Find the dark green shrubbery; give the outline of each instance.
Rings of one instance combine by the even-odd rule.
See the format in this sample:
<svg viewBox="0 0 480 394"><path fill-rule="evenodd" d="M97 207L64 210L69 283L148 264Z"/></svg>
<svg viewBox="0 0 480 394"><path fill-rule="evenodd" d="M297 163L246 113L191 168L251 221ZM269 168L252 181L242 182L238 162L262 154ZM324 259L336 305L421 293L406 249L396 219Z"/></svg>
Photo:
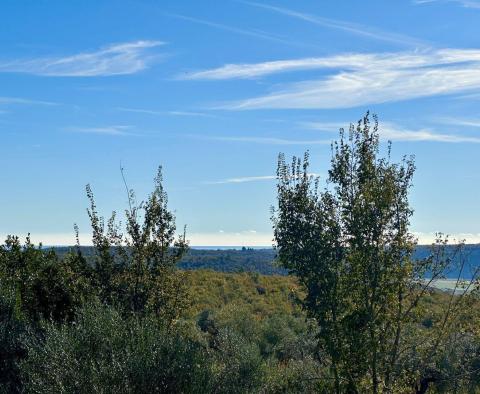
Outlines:
<svg viewBox="0 0 480 394"><path fill-rule="evenodd" d="M20 391L21 383L17 361L25 357L26 351L22 342L24 336L26 332L26 323L19 318L16 308L16 300L15 293L9 289L0 285L0 383L0 393L14 393Z"/></svg>
<svg viewBox="0 0 480 394"><path fill-rule="evenodd" d="M167 392L172 393L202 393L206 392L231 393L311 391L318 386L318 370L321 366L310 355L279 363L275 357L263 358L257 341L244 336L235 324L224 323L214 334L214 341L209 342L208 337L211 333L201 333L187 324L179 324L174 331L163 325L152 315L148 317L131 316L125 317L110 306L90 305L79 312L76 319L68 324L46 322L42 325L43 333L40 337L30 337L26 344L29 357L21 363L26 392L39 393L61 392L66 393L118 392L133 393ZM306 373L310 374L307 381L302 380Z"/></svg>
<svg viewBox="0 0 480 394"><path fill-rule="evenodd" d="M285 314L275 314L260 320L254 317L245 306L232 304L216 312L206 310L198 315L197 324L204 333L213 351L214 359L220 374L216 379L220 381L220 392L265 392L269 393L286 392L316 392L320 387L321 377L320 370L324 368L316 352L315 335L315 326L311 324L301 317L295 317Z"/></svg>
<svg viewBox="0 0 480 394"><path fill-rule="evenodd" d="M5 243L0 247L0 390L7 392L19 392L22 386L17 363L27 355L24 340L30 335L40 332L39 322L46 319L53 322L66 322L72 320L78 308L91 297L87 280L82 271L85 267L81 267L76 256L68 255L63 261L58 261L54 252L35 247L27 237L26 243L22 245L17 237L8 237Z"/></svg>
<svg viewBox="0 0 480 394"><path fill-rule="evenodd" d="M27 343L28 359L22 363L27 392L42 393L62 392L67 393L89 393L106 392L139 393L162 392L202 392L203 388L208 388L212 381L212 375L210 357L203 344L188 337L180 332L170 331L159 323L155 317L124 317L112 307L97 305L91 305L80 311L73 323L60 325L53 323L44 323L44 338L34 338Z"/></svg>
<svg viewBox="0 0 480 394"><path fill-rule="evenodd" d="M86 266L80 266L79 261L74 255L69 255L60 262L53 250L45 250L32 244L28 236L23 246L18 237L8 237L4 244L0 246L0 280L3 288L15 294L16 311L26 319L37 321L41 319L52 319L56 321L61 321L71 319L76 309L90 293L87 279L84 273Z"/></svg>

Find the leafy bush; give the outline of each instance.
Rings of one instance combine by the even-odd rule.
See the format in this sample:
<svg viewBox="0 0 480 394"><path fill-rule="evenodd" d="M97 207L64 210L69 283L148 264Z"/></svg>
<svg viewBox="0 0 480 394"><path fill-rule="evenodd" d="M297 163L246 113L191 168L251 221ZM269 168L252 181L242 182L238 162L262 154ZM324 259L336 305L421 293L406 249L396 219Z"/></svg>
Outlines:
<svg viewBox="0 0 480 394"><path fill-rule="evenodd" d="M159 318L134 316L127 318L110 306L92 305L80 311L77 318L69 324L43 323L43 335L30 338L26 344L29 357L21 363L26 392L39 393L87 393L96 392L111 393L115 392L134 393L144 392L193 393L215 392L220 393L242 393L259 392L267 388L269 368L256 342L245 337L233 327L225 326L218 330L210 347L204 335L185 324L178 324L173 330L159 323ZM295 375L292 371L288 385L292 386Z"/></svg>
<svg viewBox="0 0 480 394"><path fill-rule="evenodd" d="M16 302L17 312L34 321L46 318L61 321L71 318L84 299L89 293L88 284L82 280L82 274L78 272L78 260L68 257L61 261L58 260L56 255L52 250L48 251L33 245L28 236L24 245L21 244L19 238L9 236L4 245L0 246L0 279L3 286L10 289L16 295Z"/></svg>
<svg viewBox="0 0 480 394"><path fill-rule="evenodd" d="M225 328L220 330L215 342L216 352L214 353L215 363L215 391L223 393L246 393L259 391L264 379L265 371L265 366L257 344L241 335L230 328Z"/></svg>
<svg viewBox="0 0 480 394"><path fill-rule="evenodd" d="M325 369L314 359L308 357L301 360L292 360L284 364L272 363L268 365L267 373L263 385L263 392L268 393L324 393L326 394L331 392L325 382Z"/></svg>
<svg viewBox="0 0 480 394"><path fill-rule="evenodd" d="M303 318L293 317L289 315L276 314L265 319L262 325L260 334L259 343L260 348L264 357L274 357L281 362L286 362L292 360L300 361L309 358L313 358L317 356L316 330L314 323Z"/></svg>
<svg viewBox="0 0 480 394"><path fill-rule="evenodd" d="M27 347L29 358L22 363L27 392L44 393L58 392L63 393L122 392L127 393L150 392L203 392L212 383L212 379L208 353L203 345L177 333L168 331L154 319L133 317L126 319L111 307L95 305L82 310L77 319L71 324L58 325L53 323L44 323L44 339L38 338L29 341Z"/></svg>
<svg viewBox="0 0 480 394"><path fill-rule="evenodd" d="M0 281L0 376L0 393L15 393L20 392L21 384L19 369L17 364L19 360L25 357L26 353L22 340L27 328L24 321L19 318L15 305L15 293L8 289L4 288Z"/></svg>

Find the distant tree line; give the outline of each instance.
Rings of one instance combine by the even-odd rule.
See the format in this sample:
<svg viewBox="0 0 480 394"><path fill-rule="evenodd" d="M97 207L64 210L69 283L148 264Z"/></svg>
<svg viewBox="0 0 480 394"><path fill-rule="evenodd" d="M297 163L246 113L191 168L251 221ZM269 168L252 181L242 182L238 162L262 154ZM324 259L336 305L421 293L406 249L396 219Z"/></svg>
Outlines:
<svg viewBox="0 0 480 394"><path fill-rule="evenodd" d="M228 273L249 272L258 273L264 275L288 275L288 270L280 265L276 258L278 253L273 247L269 248L255 248L237 249L229 248L215 249L213 246L211 249L190 247L179 261L177 267L183 270L192 270L205 269ZM452 265L445 272L445 277L451 280L457 278L459 274L459 268L458 259L464 258L470 268L480 264L480 245L472 244L466 244L464 247L464 254L457 256L457 260L452 262ZM427 245L416 245L412 259L419 260L427 258L431 253L431 246ZM91 246L80 246L81 253L86 259L90 263L95 255L95 248ZM62 258L71 251L71 247L67 246L52 247L59 258ZM452 244L445 245L446 252L454 258L455 254L456 245ZM470 272L467 270L463 270L462 277L470 277Z"/></svg>

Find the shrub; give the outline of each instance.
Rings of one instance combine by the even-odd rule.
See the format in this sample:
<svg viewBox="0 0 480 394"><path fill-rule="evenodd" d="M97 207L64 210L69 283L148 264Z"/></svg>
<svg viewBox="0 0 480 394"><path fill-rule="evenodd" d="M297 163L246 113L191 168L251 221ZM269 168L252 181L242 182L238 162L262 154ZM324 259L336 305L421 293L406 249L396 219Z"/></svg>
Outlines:
<svg viewBox="0 0 480 394"><path fill-rule="evenodd" d="M225 328L220 330L215 342L217 351L215 353L216 370L215 383L215 392L228 393L246 393L258 391L262 384L265 374L265 365L261 355L257 344L237 333L230 328Z"/></svg>
<svg viewBox="0 0 480 394"><path fill-rule="evenodd" d="M22 246L18 237L9 236L4 244L0 246L0 278L3 287L7 288L15 294L16 300L17 313L21 314L24 318L38 321L43 318L61 321L72 318L76 310L90 292L88 283L79 269L87 269L84 261L84 267L80 267L81 262L73 256L69 256L60 262L54 251L42 249L41 245L37 247L30 242L29 236Z"/></svg>
<svg viewBox="0 0 480 394"><path fill-rule="evenodd" d="M324 393L326 394L331 392L326 384L325 371L314 359L308 357L302 360L292 360L285 364L271 363L268 367L268 372L263 383L263 387L262 392L267 393Z"/></svg>
<svg viewBox="0 0 480 394"><path fill-rule="evenodd" d="M44 393L89 393L96 392L111 393L166 392L170 393L189 392L206 392L213 381L212 379L208 353L202 344L176 332L172 332L159 325L157 320L135 317L125 318L111 307L95 305L86 307L71 324L58 325L51 323L44 323L45 338L30 340L27 346L30 357L21 365L25 379L27 392Z"/></svg>
<svg viewBox="0 0 480 394"><path fill-rule="evenodd" d="M0 393L19 393L21 390L21 382L19 370L17 363L21 359L25 357L26 353L22 343L22 339L26 330L26 325L19 317L15 307L15 293L8 289L5 289L0 282L0 379Z"/></svg>

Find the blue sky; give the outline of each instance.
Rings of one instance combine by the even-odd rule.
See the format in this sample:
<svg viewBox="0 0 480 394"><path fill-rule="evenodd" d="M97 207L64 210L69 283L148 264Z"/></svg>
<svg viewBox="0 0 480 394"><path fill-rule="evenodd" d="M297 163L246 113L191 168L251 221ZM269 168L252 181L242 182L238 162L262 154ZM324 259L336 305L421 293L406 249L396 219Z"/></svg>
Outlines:
<svg viewBox="0 0 480 394"><path fill-rule="evenodd" d="M327 174L330 157L330 143L340 127L347 127L369 110L379 115L382 140L392 140L394 158L415 154L417 167L411 199L415 214L411 226L421 242L428 242L437 230L480 243L480 111L480 46L480 0L355 1L325 2L297 1L86 1L81 2L5 0L0 3L0 131L1 135L0 154L0 234L31 232L34 240L51 244L72 244L74 222L79 225L83 243L89 244L84 184L91 183L101 212L121 211L127 204L119 169L122 162L129 183L140 199L150 192L157 165L162 165L171 208L175 210L179 228L186 224L192 245L271 245L270 206L275 203L275 171L277 154L300 155L308 148L312 157L312 173Z"/></svg>

